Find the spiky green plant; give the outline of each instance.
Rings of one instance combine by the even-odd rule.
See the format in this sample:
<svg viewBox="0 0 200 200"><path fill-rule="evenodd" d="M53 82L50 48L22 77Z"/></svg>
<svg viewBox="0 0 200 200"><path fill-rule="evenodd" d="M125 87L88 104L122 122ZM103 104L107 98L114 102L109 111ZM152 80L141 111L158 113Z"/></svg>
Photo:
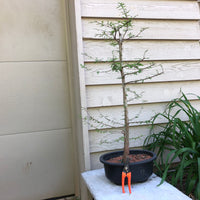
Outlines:
<svg viewBox="0 0 200 200"><path fill-rule="evenodd" d="M187 194L194 193L196 198L200 200L200 113L191 103L188 99L186 95L182 93L182 95L180 98L176 99L169 103L165 112L157 114L153 119L152 124L152 134L146 138L144 145L148 145L149 149L153 150L157 150L160 157L156 164L162 176L161 185L167 177L170 176L171 183L176 186L178 185L176 184L183 185L183 179L186 184L183 189L185 190ZM162 130L155 134L155 125L156 120L161 117L168 121L165 125L160 125ZM181 161L177 165L173 165L173 162L178 159ZM188 118L185 120L180 120L183 116ZM199 101L200 97L195 95ZM168 152L167 157L166 152Z"/></svg>

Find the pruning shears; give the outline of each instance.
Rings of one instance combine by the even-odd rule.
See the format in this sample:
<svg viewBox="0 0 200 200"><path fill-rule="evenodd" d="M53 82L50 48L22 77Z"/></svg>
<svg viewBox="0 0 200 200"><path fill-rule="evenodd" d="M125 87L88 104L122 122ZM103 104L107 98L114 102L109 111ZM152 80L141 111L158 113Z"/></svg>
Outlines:
<svg viewBox="0 0 200 200"><path fill-rule="evenodd" d="M129 167L128 162L127 162L124 167L122 173L122 192L125 193L124 185L125 181L126 176L128 180L128 182L129 194L131 194L131 172L129 171Z"/></svg>

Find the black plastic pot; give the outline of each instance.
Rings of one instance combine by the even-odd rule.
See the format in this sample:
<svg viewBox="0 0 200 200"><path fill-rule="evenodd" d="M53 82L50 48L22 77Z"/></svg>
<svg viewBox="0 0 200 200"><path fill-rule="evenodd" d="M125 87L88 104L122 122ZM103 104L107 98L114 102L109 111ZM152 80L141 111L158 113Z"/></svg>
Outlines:
<svg viewBox="0 0 200 200"><path fill-rule="evenodd" d="M151 175L153 172L153 162L156 158L156 154L153 152L146 150L130 150L130 154L147 154L153 157L150 158L150 159L132 163L129 163L129 167L131 172L131 183L145 182ZM111 163L106 160L110 160L108 159L116 157L122 155L123 155L123 151L114 151L116 152L107 153L103 155L100 157L100 161L104 164L105 174L108 179L112 182L118 185L121 185L121 181L122 171L124 167L124 164L122 163ZM125 183L126 185L127 183L127 179Z"/></svg>

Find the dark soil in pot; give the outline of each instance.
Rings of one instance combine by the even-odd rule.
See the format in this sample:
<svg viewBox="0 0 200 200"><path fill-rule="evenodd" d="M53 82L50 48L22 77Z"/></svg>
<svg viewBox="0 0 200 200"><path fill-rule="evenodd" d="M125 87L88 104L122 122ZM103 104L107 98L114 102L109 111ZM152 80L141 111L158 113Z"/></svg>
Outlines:
<svg viewBox="0 0 200 200"><path fill-rule="evenodd" d="M156 158L156 157L155 153L150 151L144 150L130 150L130 157L134 159L134 161L129 163L129 168L131 172L131 183L135 183L142 182L146 181L151 175L153 171L153 162ZM121 178L124 165L120 160L122 155L123 155L123 151L117 151L105 154L100 157L100 161L104 164L105 174L108 179L112 182L118 185L121 185ZM127 179L125 183L126 185L127 183Z"/></svg>
<svg viewBox="0 0 200 200"><path fill-rule="evenodd" d="M128 156L129 160L130 163L143 161L146 160L150 160L148 159L152 158L152 156L147 154L131 154ZM122 155L117 157L111 158L108 160L107 161L111 163L122 163L122 159L123 157Z"/></svg>

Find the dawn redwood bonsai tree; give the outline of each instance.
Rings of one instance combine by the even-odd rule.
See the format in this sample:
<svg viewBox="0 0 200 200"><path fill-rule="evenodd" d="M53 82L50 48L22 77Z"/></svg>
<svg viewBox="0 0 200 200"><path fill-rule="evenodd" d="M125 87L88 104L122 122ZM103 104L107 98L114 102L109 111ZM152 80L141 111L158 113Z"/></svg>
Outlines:
<svg viewBox="0 0 200 200"><path fill-rule="evenodd" d="M124 164L129 162L129 155L130 151L129 148L129 144L130 136L129 138L130 128L130 122L128 110L128 103L129 101L128 94L132 94L136 96L136 97L140 97L141 95L136 93L134 90L130 89L130 85L134 85L136 83L142 83L146 80L150 79L163 73L162 66L156 65L153 63L149 63L143 64L146 59L146 55L147 51L143 52L142 58L136 59L133 58L134 61L129 62L124 59L124 42L127 41L140 38L141 33L147 28L142 28L137 34L133 33L134 26L133 21L135 17L130 16L129 11L124 3L119 2L117 8L120 11L121 15L120 19L115 21L95 21L94 23L99 26L98 33L95 35L99 38L105 39L114 49L112 52L112 58L105 61L103 61L109 64L112 72L117 72L121 81L122 92L123 100L123 127L122 131L124 143L124 147L123 151L122 162ZM100 121L99 119L95 119L94 117L89 115L89 120L101 125L105 125L105 123ZM94 59L98 62L103 62L99 59ZM90 55L84 55L92 58ZM81 67L87 68L85 65ZM99 127L95 127L97 131ZM142 77L141 74L145 74ZM133 79L129 78L133 76ZM114 120L108 120L111 122Z"/></svg>

